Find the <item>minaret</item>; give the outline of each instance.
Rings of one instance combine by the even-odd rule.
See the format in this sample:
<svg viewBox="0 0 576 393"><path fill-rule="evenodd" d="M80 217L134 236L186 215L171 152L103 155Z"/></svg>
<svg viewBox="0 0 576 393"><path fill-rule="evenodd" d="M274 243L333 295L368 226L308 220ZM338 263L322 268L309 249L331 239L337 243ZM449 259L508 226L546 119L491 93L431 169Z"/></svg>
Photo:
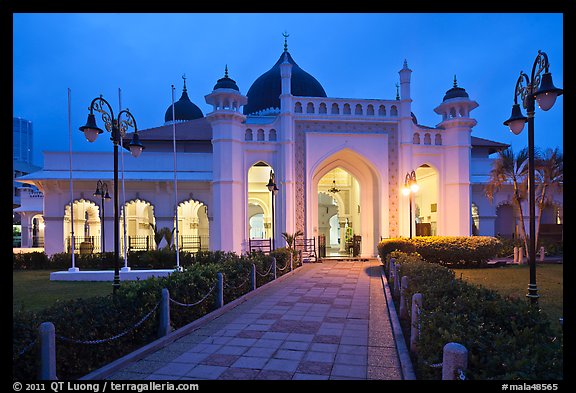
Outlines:
<svg viewBox="0 0 576 393"><path fill-rule="evenodd" d="M244 183L243 150L242 151L243 131L242 124L246 118L239 109L247 103L247 97L241 94L234 80L228 78L228 69L226 65L224 77L218 80L211 94L205 96L205 101L213 107L213 111L206 115L206 120L211 124L212 130L213 161L212 200L210 232L210 246L212 250L232 251L241 254L243 241L247 238L244 211L247 204Z"/></svg>
<svg viewBox="0 0 576 393"><path fill-rule="evenodd" d="M295 184L294 177L295 169L294 165L295 155L295 139L292 116L293 103L292 102L291 85L292 65L288 59L288 55L287 40L288 34L284 32L284 50L283 61L280 65L281 83L280 107L281 111L280 116L280 126L279 141L281 141L277 164L277 177L280 190L279 194L276 200L279 214L276 215L277 219L275 223L275 233L280 233L285 232L292 233L296 231L295 218Z"/></svg>
<svg viewBox="0 0 576 393"><path fill-rule="evenodd" d="M443 184L445 198L442 209L438 208L442 218L438 220L445 223L443 235L471 235L471 202L470 198L471 188L470 184L471 142L471 136L472 128L477 124L476 120L470 117L470 112L478 106L477 102L469 99L468 93L457 84L456 76L454 76L453 87L447 91L441 104L433 110L442 117L442 121L436 126L442 129L442 145L445 146L444 153L444 165Z"/></svg>

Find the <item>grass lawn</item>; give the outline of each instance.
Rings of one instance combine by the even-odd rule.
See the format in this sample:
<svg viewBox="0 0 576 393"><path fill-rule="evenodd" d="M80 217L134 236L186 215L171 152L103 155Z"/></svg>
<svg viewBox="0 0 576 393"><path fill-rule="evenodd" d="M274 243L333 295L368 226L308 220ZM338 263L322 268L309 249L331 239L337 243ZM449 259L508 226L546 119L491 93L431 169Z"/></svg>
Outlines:
<svg viewBox="0 0 576 393"><path fill-rule="evenodd" d="M67 300L105 295L112 293L112 282L80 282L50 281L50 271L46 270L36 270L34 271L13 271L13 310L21 308L30 311L38 311L48 307L54 304L59 300Z"/></svg>
<svg viewBox="0 0 576 393"><path fill-rule="evenodd" d="M502 267L478 269L453 269L455 273L456 278L460 278L474 284L478 284L491 289L495 290L504 296L516 297L520 299L526 299L527 290L529 282L529 265L508 265ZM537 264L536 269L536 281L539 297L538 302L540 307L550 318L553 326L559 326L558 319L563 316L563 264Z"/></svg>

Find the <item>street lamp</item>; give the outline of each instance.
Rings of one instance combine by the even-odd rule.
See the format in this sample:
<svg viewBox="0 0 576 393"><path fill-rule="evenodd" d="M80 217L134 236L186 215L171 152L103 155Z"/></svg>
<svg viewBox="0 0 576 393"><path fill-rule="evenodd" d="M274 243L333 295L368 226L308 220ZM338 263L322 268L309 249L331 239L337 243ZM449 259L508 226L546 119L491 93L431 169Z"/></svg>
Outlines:
<svg viewBox="0 0 576 393"><path fill-rule="evenodd" d="M105 210L105 206L104 202L110 200L111 198L108 192L108 188L107 184L98 179L96 190L93 195L101 197L101 207L102 205L101 212L101 253L105 252L105 237L104 230L105 226L104 224Z"/></svg>
<svg viewBox="0 0 576 393"><path fill-rule="evenodd" d="M140 143L135 119L128 109L120 111L115 119L111 105L101 96L92 100L89 108L90 112L86 124L78 129L84 133L86 139L90 142L94 142L99 135L104 131L97 126L94 111L101 113L107 131L111 133L110 139L114 145L114 247L115 268L113 286L113 293L115 294L120 285L119 262L119 204L118 181L118 145L122 143L122 139L125 135L126 131L129 127L134 129L133 138L129 145L131 153L134 157L138 157L145 147Z"/></svg>
<svg viewBox="0 0 576 393"><path fill-rule="evenodd" d="M415 193L419 190L419 186L416 179L416 174L414 170L406 174L405 179L404 185L402 191L403 195L409 196L409 217L410 239L412 239L412 212L413 198Z"/></svg>
<svg viewBox="0 0 576 393"><path fill-rule="evenodd" d="M536 260L535 255L536 251L535 236L535 176L534 153L534 124L535 102L537 102L540 109L547 111L554 105L557 97L563 93L562 89L557 88L553 85L547 54L539 50L533 65L530 78L522 70L516 84L511 117L503 123L516 135L521 133L526 122L528 123L528 166L529 176L528 180L530 225L529 234L529 255L530 279L527 296L532 304L536 305L539 297L536 282ZM518 100L519 95L522 99L522 105L527 111L527 117L523 116Z"/></svg>
<svg viewBox="0 0 576 393"><path fill-rule="evenodd" d="M279 190L275 182L275 176L272 170L270 172L270 177L267 186L268 189L271 193L272 202L271 200L272 214L272 223L271 221L272 229L272 250L276 249L275 248L275 241L274 237L275 233L275 222L274 224L275 216L274 207L275 197Z"/></svg>

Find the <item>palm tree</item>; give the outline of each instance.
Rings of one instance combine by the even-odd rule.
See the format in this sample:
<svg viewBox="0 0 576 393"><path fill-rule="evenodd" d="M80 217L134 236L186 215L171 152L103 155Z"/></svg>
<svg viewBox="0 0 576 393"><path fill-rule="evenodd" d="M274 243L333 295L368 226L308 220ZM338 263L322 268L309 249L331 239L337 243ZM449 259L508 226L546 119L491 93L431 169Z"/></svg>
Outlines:
<svg viewBox="0 0 576 393"><path fill-rule="evenodd" d="M153 223L149 223L150 226L154 232L154 236L156 245L159 250L159 246L163 238L165 238L167 242L167 246L164 248L168 248L172 247L170 246L174 229L170 230L168 227L164 227L157 229Z"/></svg>
<svg viewBox="0 0 576 393"><path fill-rule="evenodd" d="M527 185L528 171L528 152L527 148L523 148L517 155L514 154L513 149L511 147L498 152L498 156L493 162L489 181L485 188L485 194L492 203L495 194L501 189L503 185L512 183L513 187L513 194L512 201L515 207L518 209L520 221L520 230L528 255L528 251L522 204L522 200L525 199Z"/></svg>
<svg viewBox="0 0 576 393"><path fill-rule="evenodd" d="M304 233L300 230L299 230L292 234L285 232L282 233L282 235L285 240L287 244L289 249L292 249L295 244L295 241L298 236L302 236L303 234Z"/></svg>
<svg viewBox="0 0 576 393"><path fill-rule="evenodd" d="M550 194L559 189L563 182L563 154L557 146L555 149L549 148L543 153L538 155L538 157L535 161L535 171L537 187L537 200L539 211L535 240L535 244L538 244L538 239L542 214L545 205L550 202Z"/></svg>

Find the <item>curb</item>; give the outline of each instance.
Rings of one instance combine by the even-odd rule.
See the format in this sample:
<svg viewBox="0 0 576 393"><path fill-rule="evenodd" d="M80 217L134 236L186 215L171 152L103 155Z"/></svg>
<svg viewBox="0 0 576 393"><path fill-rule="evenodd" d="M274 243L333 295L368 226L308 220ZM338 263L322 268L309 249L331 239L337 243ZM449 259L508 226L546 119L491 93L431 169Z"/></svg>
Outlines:
<svg viewBox="0 0 576 393"><path fill-rule="evenodd" d="M101 380L131 363L136 362L182 337L193 332L201 327L205 324L219 317L225 313L257 295L261 292L270 288L275 284L285 280L305 268L306 264L300 267L279 277L275 280L265 284L259 287L213 311L172 332L165 336L153 341L134 351L78 379L81 380Z"/></svg>
<svg viewBox="0 0 576 393"><path fill-rule="evenodd" d="M404 380L416 380L416 378L411 360L409 351L406 344L398 316L395 308L387 279L384 272L382 264L380 272L384 290L385 297L388 306L388 310L396 345L397 350L401 366L402 374Z"/></svg>

